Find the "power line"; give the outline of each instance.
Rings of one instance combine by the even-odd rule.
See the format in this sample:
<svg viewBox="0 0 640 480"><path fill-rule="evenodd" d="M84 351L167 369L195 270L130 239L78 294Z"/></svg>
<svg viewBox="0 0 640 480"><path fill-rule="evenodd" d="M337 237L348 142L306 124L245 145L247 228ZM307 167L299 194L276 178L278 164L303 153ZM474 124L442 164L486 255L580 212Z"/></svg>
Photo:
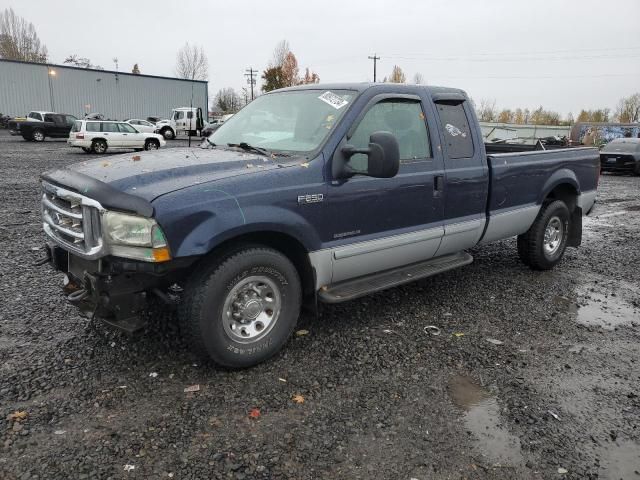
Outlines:
<svg viewBox="0 0 640 480"><path fill-rule="evenodd" d="M377 60L380 60L380 56L379 58L374 52L374 55L372 56L368 56L368 60L369 59L373 60L373 80L374 84L376 82L377 64Z"/></svg>

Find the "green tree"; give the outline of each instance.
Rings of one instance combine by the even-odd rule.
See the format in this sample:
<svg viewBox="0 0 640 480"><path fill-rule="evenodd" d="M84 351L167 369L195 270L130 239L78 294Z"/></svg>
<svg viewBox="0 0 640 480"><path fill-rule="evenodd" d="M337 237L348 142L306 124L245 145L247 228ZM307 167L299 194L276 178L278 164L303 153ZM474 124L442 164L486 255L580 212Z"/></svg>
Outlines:
<svg viewBox="0 0 640 480"><path fill-rule="evenodd" d="M42 63L46 63L48 59L48 54L46 46L42 44L36 32L33 24L20 17L11 9L6 9L0 13L0 58L11 60L16 60Z"/></svg>
<svg viewBox="0 0 640 480"><path fill-rule="evenodd" d="M263 92L268 92L277 89L285 87L283 74L281 66L273 66L275 67L270 67L265 70L264 71L261 77L263 81L261 88Z"/></svg>

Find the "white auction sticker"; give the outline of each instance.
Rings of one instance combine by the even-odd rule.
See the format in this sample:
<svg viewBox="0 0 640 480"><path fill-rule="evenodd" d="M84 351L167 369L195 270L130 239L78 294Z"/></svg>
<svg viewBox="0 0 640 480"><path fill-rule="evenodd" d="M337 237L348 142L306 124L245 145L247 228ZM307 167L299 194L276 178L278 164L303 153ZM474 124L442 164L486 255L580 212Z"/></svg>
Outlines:
<svg viewBox="0 0 640 480"><path fill-rule="evenodd" d="M339 109L348 104L348 101L344 99L330 91L328 91L317 97L321 100L330 105L336 109Z"/></svg>

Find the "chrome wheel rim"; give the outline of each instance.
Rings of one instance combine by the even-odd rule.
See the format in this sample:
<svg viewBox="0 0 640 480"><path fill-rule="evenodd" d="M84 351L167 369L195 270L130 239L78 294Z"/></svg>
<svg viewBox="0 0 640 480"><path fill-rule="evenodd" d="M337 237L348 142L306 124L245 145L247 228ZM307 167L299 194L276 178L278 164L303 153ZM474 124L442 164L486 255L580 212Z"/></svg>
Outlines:
<svg viewBox="0 0 640 480"><path fill-rule="evenodd" d="M560 218L554 215L548 222L545 230L543 243L546 256L553 256L558 250L562 242L564 231L564 226Z"/></svg>
<svg viewBox="0 0 640 480"><path fill-rule="evenodd" d="M154 142L149 142L147 146L147 150L153 150L158 149L158 145Z"/></svg>
<svg viewBox="0 0 640 480"><path fill-rule="evenodd" d="M255 343L267 335L272 330L278 319L281 311L282 300L280 290L274 281L265 276L259 275L244 278L233 287L227 295L223 308L223 324L225 331L230 338L239 343Z"/></svg>
<svg viewBox="0 0 640 480"><path fill-rule="evenodd" d="M96 143L94 147L94 151L98 153L103 153L105 149L105 145L103 143L99 142L97 143Z"/></svg>
<svg viewBox="0 0 640 480"><path fill-rule="evenodd" d="M42 133L38 131L33 134L35 140L38 141L42 141L44 137Z"/></svg>

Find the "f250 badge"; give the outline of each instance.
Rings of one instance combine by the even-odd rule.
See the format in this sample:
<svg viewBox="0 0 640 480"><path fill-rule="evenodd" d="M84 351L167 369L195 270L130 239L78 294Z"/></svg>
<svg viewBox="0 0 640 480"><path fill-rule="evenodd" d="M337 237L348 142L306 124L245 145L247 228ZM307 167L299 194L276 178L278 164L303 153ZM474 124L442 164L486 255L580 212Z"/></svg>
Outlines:
<svg viewBox="0 0 640 480"><path fill-rule="evenodd" d="M323 202L324 198L324 195L320 193L321 194L315 194L299 195L297 198L298 204L301 205L315 203Z"/></svg>

